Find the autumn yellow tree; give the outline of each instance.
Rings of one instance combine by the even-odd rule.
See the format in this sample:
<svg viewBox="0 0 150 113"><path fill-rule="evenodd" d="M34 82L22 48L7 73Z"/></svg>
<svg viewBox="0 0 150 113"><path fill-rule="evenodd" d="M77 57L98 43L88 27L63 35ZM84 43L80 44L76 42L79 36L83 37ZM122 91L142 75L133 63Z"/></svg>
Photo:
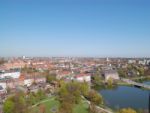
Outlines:
<svg viewBox="0 0 150 113"><path fill-rule="evenodd" d="M126 108L122 109L118 112L121 113L138 113L136 111L130 108L128 108L124 109Z"/></svg>

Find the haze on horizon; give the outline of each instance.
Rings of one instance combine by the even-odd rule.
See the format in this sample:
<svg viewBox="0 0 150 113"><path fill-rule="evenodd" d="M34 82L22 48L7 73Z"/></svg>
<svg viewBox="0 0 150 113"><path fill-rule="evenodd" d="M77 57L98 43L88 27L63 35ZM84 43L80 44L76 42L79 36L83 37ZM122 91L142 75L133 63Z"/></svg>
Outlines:
<svg viewBox="0 0 150 113"><path fill-rule="evenodd" d="M0 3L0 56L23 56L21 55L30 56L67 56L108 57L150 57L150 4L150 0L49 0L20 0L1 0Z"/></svg>

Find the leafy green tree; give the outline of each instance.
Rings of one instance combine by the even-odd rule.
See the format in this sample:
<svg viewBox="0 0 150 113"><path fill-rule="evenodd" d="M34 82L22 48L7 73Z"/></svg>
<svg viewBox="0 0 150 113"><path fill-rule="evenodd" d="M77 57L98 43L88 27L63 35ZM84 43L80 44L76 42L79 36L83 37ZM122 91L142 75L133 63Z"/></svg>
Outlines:
<svg viewBox="0 0 150 113"><path fill-rule="evenodd" d="M59 102L60 100L60 105L59 112L64 113L72 113L74 105L80 103L81 99L81 95L86 95L88 91L88 84L86 83L81 83L73 81L71 82L66 83L62 82L63 83L59 86L61 86L59 90L58 97Z"/></svg>
<svg viewBox="0 0 150 113"><path fill-rule="evenodd" d="M103 99L101 95L97 92L94 90L90 90L90 91L87 98L88 98L88 99L91 103L96 105L103 104Z"/></svg>
<svg viewBox="0 0 150 113"><path fill-rule="evenodd" d="M22 93L20 92L16 94L12 99L12 101L13 101L15 105L14 108L14 112L12 113L28 113L28 106L25 99L25 95Z"/></svg>
<svg viewBox="0 0 150 113"><path fill-rule="evenodd" d="M38 93L37 91L36 96L38 101L43 99L46 98L46 95L44 91L42 90L38 90Z"/></svg>
<svg viewBox="0 0 150 113"><path fill-rule="evenodd" d="M28 113L28 106L25 99L25 95L21 92L19 92L14 96L13 96L10 98L9 98L5 101L3 111L4 109L4 113Z"/></svg>
<svg viewBox="0 0 150 113"><path fill-rule="evenodd" d="M50 73L48 69L47 71L44 72L44 74L46 77L46 79L47 83L51 83L52 81L56 81L56 74L54 73Z"/></svg>
<svg viewBox="0 0 150 113"><path fill-rule="evenodd" d="M31 93L28 95L27 102L29 105L34 105L37 101L36 97L34 93Z"/></svg>
<svg viewBox="0 0 150 113"><path fill-rule="evenodd" d="M84 82L80 84L80 87L81 95L86 96L87 96L90 88L89 84L86 82Z"/></svg>
<svg viewBox="0 0 150 113"><path fill-rule="evenodd" d="M141 68L138 68L138 73L139 71L141 77L142 76L144 75L144 71L145 71L143 67L139 67Z"/></svg>
<svg viewBox="0 0 150 113"><path fill-rule="evenodd" d="M122 77L126 77L127 74L126 74L125 70L121 69L118 69L119 76Z"/></svg>
<svg viewBox="0 0 150 113"><path fill-rule="evenodd" d="M73 103L77 103L80 102L81 98L81 94L80 85L78 82L73 82L75 81L71 82L61 85L61 87L59 93L60 100L69 102L75 104Z"/></svg>
<svg viewBox="0 0 150 113"><path fill-rule="evenodd" d="M102 77L101 79L100 75L96 74L93 76L92 77L92 83L97 84L95 85L100 85L98 84L102 83Z"/></svg>
<svg viewBox="0 0 150 113"><path fill-rule="evenodd" d="M14 102L13 102L9 99L7 99L4 104L3 107L3 112L6 113L12 113L12 112L14 108Z"/></svg>
<svg viewBox="0 0 150 113"><path fill-rule="evenodd" d="M108 87L112 87L113 85L113 80L114 79L110 78L107 80L107 83Z"/></svg>

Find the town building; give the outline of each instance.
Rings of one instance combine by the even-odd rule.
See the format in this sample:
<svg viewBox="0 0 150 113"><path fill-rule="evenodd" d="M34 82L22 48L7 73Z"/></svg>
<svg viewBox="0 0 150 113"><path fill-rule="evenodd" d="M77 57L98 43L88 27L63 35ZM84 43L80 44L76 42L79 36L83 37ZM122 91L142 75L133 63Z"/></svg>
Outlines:
<svg viewBox="0 0 150 113"><path fill-rule="evenodd" d="M119 80L119 75L117 71L115 70L107 70L103 71L102 75L103 75L106 81L110 79L110 78L114 80Z"/></svg>
<svg viewBox="0 0 150 113"><path fill-rule="evenodd" d="M16 79L19 78L20 74L20 72L18 71L7 71L5 72L4 72L0 74L0 78L4 78L9 77Z"/></svg>
<svg viewBox="0 0 150 113"><path fill-rule="evenodd" d="M91 80L91 75L90 74L86 74L82 73L84 74L79 74L75 76L75 80L79 82L89 82L90 84Z"/></svg>

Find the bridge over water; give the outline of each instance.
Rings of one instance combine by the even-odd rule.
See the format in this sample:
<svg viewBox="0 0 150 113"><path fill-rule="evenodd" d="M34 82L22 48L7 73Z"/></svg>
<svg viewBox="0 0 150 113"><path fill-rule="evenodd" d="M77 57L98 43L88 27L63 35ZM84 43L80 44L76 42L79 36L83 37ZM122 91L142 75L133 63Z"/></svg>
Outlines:
<svg viewBox="0 0 150 113"><path fill-rule="evenodd" d="M145 84L136 82L129 79L121 78L122 81L135 86L145 88L150 90L150 85Z"/></svg>

